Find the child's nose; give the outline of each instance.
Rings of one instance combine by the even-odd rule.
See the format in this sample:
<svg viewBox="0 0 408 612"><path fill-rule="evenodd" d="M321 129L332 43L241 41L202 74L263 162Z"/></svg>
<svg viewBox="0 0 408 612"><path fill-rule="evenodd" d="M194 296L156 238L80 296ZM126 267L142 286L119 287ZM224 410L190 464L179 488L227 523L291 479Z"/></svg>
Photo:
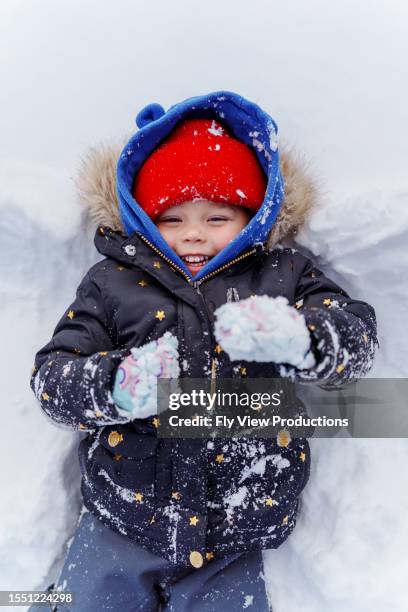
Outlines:
<svg viewBox="0 0 408 612"><path fill-rule="evenodd" d="M205 238L204 234L199 228L195 227L189 227L184 234L183 239L187 242L201 242L205 240Z"/></svg>

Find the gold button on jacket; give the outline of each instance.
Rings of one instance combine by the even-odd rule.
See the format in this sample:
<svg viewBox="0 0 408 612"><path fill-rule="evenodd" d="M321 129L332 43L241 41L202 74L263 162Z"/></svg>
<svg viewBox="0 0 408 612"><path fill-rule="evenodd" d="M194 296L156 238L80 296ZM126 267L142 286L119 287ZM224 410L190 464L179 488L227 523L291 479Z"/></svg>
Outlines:
<svg viewBox="0 0 408 612"><path fill-rule="evenodd" d="M111 447L114 447L118 445L123 439L123 435L116 431L111 431L108 437L108 442Z"/></svg>
<svg viewBox="0 0 408 612"><path fill-rule="evenodd" d="M199 568L203 565L203 557L201 553L197 551L191 551L189 558L190 562L193 567L198 569Z"/></svg>

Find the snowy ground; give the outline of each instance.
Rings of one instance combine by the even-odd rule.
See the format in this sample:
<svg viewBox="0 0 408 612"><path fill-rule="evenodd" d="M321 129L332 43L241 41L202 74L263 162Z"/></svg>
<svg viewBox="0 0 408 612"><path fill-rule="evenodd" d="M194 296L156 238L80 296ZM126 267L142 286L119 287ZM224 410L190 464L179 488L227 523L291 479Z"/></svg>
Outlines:
<svg viewBox="0 0 408 612"><path fill-rule="evenodd" d="M372 376L408 377L408 332L406 327L408 218L406 72L408 10L405 2L296 0L286 5L268 2L176 0L172 3L155 3L123 1L103 7L95 0L72 0L68 2L3 0L0 11L1 148L0 157L0 235L3 404L0 545L0 589L44 588L54 577L67 539L72 532L79 509L79 476L76 454L77 436L51 425L41 413L27 385L35 351L48 340L58 318L72 298L80 278L97 256L92 247L92 227L84 228L71 177L86 146L102 139L119 139L131 130L133 117L143 104L154 100L169 105L191 95L224 88L234 90L263 105L276 118L285 141L303 150L322 184L322 208L314 214L300 240L351 293L372 303L377 311L381 348ZM274 612L383 612L405 612L408 489L404 486L408 464L408 440L336 440L314 440L312 472L295 532L279 550L265 553L266 571Z"/></svg>

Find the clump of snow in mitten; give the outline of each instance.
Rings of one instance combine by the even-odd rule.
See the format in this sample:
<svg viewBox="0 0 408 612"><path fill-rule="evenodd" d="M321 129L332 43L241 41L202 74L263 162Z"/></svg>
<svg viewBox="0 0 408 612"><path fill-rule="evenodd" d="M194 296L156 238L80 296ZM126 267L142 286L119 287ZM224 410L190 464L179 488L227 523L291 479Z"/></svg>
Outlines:
<svg viewBox="0 0 408 612"><path fill-rule="evenodd" d="M287 299L281 296L275 298L267 296L257 296L240 301L225 304L216 310L215 335L218 342L228 354L231 360L240 360L262 362L287 363L302 369L310 368L315 365L315 360L310 348L310 334L307 328L304 317L294 308L289 305Z"/></svg>
<svg viewBox="0 0 408 612"><path fill-rule="evenodd" d="M132 415L134 418L143 419L157 413L157 378L178 378L180 373L178 358L178 339L169 332L166 332L163 336L140 347L130 349L135 363L133 375L135 379L135 392L132 396L132 402L133 406ZM117 411L122 416L127 416L129 413L118 406Z"/></svg>

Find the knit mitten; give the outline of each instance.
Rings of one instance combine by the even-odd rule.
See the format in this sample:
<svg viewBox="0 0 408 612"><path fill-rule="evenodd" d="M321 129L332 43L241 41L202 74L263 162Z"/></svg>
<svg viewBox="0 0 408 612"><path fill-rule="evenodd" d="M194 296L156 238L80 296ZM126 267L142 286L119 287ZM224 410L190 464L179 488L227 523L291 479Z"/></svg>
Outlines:
<svg viewBox="0 0 408 612"><path fill-rule="evenodd" d="M263 295L225 304L216 310L215 335L218 342L227 353L231 360L242 360L246 361L284 363L295 366L300 369L312 368L315 364L315 359L311 349L311 337L304 318L296 309L289 305L288 300L281 296L275 298Z"/></svg>
<svg viewBox="0 0 408 612"><path fill-rule="evenodd" d="M120 415L131 413L132 418L142 419L157 413L157 378L178 378L180 372L178 362L178 339L167 331L163 336L140 347L131 349L131 354L120 363L116 373L113 391L113 399Z"/></svg>

